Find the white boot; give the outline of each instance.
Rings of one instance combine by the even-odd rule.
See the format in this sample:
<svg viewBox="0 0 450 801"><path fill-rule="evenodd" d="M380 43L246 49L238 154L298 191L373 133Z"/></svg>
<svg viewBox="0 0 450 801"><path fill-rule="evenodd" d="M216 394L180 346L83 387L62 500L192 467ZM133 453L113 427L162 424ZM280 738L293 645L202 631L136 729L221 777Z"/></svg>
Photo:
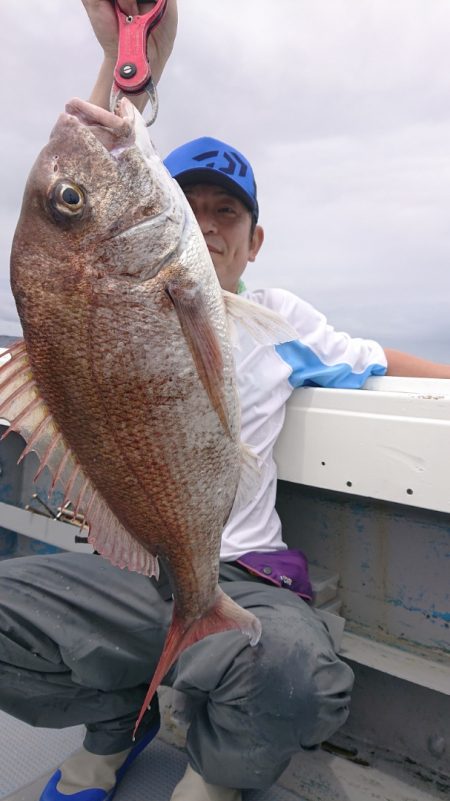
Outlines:
<svg viewBox="0 0 450 801"><path fill-rule="evenodd" d="M242 801L242 796L240 791L206 783L198 773L196 773L189 764L183 777L176 787L171 797L170 801Z"/></svg>
<svg viewBox="0 0 450 801"><path fill-rule="evenodd" d="M118 785L125 774L138 756L157 734L159 727L159 720L139 741L130 748L110 755L100 755L89 752L83 747L78 751L67 758L57 770L51 775L40 796L38 801L73 801L82 797L84 801L89 801L95 798L105 801L112 798Z"/></svg>
<svg viewBox="0 0 450 801"><path fill-rule="evenodd" d="M93 754L82 748L66 760L61 767L61 778L56 787L59 793L70 796L86 789L96 788L108 791L112 789L117 781L117 772L124 763L131 750L129 749L107 756Z"/></svg>

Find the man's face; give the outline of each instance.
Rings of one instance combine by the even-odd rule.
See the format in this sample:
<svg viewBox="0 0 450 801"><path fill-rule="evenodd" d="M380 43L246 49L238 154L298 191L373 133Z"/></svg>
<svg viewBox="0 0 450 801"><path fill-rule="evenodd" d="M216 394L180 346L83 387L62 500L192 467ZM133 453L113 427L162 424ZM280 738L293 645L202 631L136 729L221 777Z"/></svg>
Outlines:
<svg viewBox="0 0 450 801"><path fill-rule="evenodd" d="M258 225L251 236L252 214L239 199L218 185L204 184L193 184L182 188L192 208L204 237L222 288L234 293L237 289L239 280L248 262L255 259L263 240L263 229Z"/></svg>

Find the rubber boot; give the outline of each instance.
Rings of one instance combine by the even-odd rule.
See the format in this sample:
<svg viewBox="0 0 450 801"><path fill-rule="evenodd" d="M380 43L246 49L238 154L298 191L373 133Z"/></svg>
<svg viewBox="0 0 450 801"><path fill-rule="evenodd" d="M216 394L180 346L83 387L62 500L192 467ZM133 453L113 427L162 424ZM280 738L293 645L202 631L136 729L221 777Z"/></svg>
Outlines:
<svg viewBox="0 0 450 801"><path fill-rule="evenodd" d="M176 787L171 797L170 801L242 801L242 796L240 791L233 789L210 784L206 783L198 773L196 773L189 764L183 777Z"/></svg>
<svg viewBox="0 0 450 801"><path fill-rule="evenodd" d="M121 780L129 768L142 751L155 737L159 729L159 722L130 749L110 755L96 755L83 748L68 758L52 776L42 791L39 801L111 801Z"/></svg>

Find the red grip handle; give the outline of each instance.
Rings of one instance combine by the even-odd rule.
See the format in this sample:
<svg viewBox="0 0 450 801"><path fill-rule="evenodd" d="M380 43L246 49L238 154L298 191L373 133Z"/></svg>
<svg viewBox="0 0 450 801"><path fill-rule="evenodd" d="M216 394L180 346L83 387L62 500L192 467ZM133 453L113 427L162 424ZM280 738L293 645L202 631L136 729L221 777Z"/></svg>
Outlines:
<svg viewBox="0 0 450 801"><path fill-rule="evenodd" d="M132 16L124 15L116 1L115 5L116 15L118 20L119 32L119 41L118 56L114 72L114 80L119 89L125 93L136 93L142 91L150 80L151 72L147 57L147 39L150 32L161 20L166 9L167 0L157 0L156 4L147 14Z"/></svg>

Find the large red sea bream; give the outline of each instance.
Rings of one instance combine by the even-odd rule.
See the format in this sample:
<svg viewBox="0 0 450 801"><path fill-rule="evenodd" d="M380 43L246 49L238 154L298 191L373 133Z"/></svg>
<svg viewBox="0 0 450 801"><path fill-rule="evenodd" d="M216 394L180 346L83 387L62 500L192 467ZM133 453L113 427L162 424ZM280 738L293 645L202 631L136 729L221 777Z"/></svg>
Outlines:
<svg viewBox="0 0 450 801"><path fill-rule="evenodd" d="M114 114L77 99L67 105L30 174L12 249L11 282L25 338L10 349L11 358L0 370L0 412L27 441L27 451L34 450L78 511L84 511L93 547L116 566L151 575L157 573L157 558L162 559L171 581L174 598L173 619L162 655L147 696L146 703L181 650L207 634L239 627L255 645L260 635L260 622L221 591L217 583L221 532L233 506L245 492L245 474L255 470L250 455L240 441L239 411L228 322L229 316L259 316L250 304L221 290L203 238L184 195L168 173L149 140L145 124L130 102L123 98Z"/></svg>

